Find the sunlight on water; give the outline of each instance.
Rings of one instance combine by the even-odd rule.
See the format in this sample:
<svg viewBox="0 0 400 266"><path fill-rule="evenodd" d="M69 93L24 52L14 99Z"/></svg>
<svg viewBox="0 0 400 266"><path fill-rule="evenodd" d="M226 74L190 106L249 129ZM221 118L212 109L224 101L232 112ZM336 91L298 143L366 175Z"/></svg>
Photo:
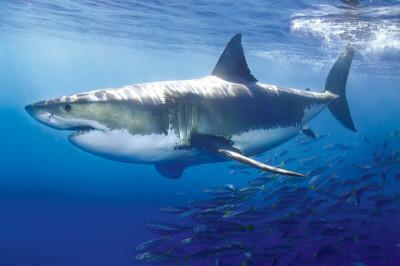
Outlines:
<svg viewBox="0 0 400 266"><path fill-rule="evenodd" d="M280 60L286 55L290 54L287 59L291 62L304 61L309 64L325 64L324 59L327 55L331 58L335 57L340 49L350 43L356 47L364 56L374 56L376 60L384 64L388 61L390 65L381 74L390 73L390 75L399 73L399 65L390 60L400 57L399 41L400 37L400 10L395 1L362 1L356 6L343 4L339 1L333 4L329 1L311 3L307 1L285 1L261 3L254 0L249 0L239 3L232 3L228 11L224 3L209 1L202 2L188 1L178 3L159 1L142 2L138 1L124 1L104 3L100 4L96 1L66 1L62 3L49 3L44 0L27 0L25 1L4 1L0 4L2 15L0 29L5 33L30 31L46 33L63 38L96 39L104 43L123 45L133 48L187 52L191 51L210 52L221 46L228 37L238 32L244 33L249 52L269 60ZM363 64L360 68L364 71L371 71L369 64Z"/></svg>
<svg viewBox="0 0 400 266"><path fill-rule="evenodd" d="M293 19L291 23L291 28L292 32L300 34L307 34L312 36L321 38L326 46L336 46L341 43L343 45L350 44L360 50L376 53L382 53L386 50L393 50L398 53L400 49L400 7L384 7L371 9L367 7L365 9L361 8L348 10L344 13L342 9L334 8L327 6L320 6L317 11L309 10L305 10L293 15Z"/></svg>

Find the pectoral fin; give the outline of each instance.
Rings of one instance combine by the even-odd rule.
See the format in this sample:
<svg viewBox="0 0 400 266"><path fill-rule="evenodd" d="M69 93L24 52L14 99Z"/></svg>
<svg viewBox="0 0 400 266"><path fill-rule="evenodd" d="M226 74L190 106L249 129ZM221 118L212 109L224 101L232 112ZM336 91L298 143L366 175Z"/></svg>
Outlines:
<svg viewBox="0 0 400 266"><path fill-rule="evenodd" d="M159 164L155 164L155 167L158 172L165 177L169 178L174 179L181 177L183 173L187 166L183 164L177 163L157 163Z"/></svg>
<svg viewBox="0 0 400 266"><path fill-rule="evenodd" d="M216 136L212 135L198 134L193 134L191 138L191 142L192 146L199 148L211 153L217 154L226 158L232 160L263 170L283 175L296 176L301 177L305 175L299 173L271 166L260 162L244 155L242 153L239 149L233 147L231 141L223 137Z"/></svg>
<svg viewBox="0 0 400 266"><path fill-rule="evenodd" d="M219 148L218 153L227 157L231 159L250 166L260 169L264 171L267 171L283 175L285 175L303 177L304 175L300 173L295 172L272 166L262 163L249 157L247 157L237 152L225 149L220 149Z"/></svg>

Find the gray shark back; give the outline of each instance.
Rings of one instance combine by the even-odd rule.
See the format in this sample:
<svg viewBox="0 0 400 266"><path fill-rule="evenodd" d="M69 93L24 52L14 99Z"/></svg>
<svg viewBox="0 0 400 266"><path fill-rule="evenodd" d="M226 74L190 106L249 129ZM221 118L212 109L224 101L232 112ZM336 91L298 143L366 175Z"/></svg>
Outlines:
<svg viewBox="0 0 400 266"><path fill-rule="evenodd" d="M296 90L291 90L279 89L273 86L254 83L252 84L241 84L219 81L214 77L210 77L206 79L214 79L219 86L214 86L213 90L218 90L224 87L229 88L233 93L225 95L215 96L200 94L196 89L184 95L174 93L166 96L166 103L171 121L170 122L174 129L178 129L186 128L187 136L191 132L229 137L235 135L254 130L266 130L275 128L296 127L301 127L305 119L306 111L316 107L323 106L332 101L335 97L331 94L317 93L309 93Z"/></svg>
<svg viewBox="0 0 400 266"><path fill-rule="evenodd" d="M319 105L324 105L336 98L328 93L320 93L291 89L284 89L271 85L256 83L246 83L242 84L229 82L213 76L209 76L201 79L178 81L173 81L137 84L116 89L107 89L88 92L70 96L61 100L67 102L78 102L90 104L96 103L103 106L112 105L118 105L120 109L125 109L126 114L131 116L131 125L142 116L146 116L146 121L155 121L151 124L157 124L157 128L152 128L147 132L131 132L137 134L162 133L172 129L184 135L184 131L195 131L204 133L228 136L252 130L292 126L301 126L306 110Z"/></svg>

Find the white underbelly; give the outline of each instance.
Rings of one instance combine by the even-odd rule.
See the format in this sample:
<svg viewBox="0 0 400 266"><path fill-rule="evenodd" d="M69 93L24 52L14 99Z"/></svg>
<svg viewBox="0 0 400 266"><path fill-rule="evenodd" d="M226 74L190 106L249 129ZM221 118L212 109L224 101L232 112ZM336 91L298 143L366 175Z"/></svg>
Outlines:
<svg viewBox="0 0 400 266"><path fill-rule="evenodd" d="M234 146L242 150L245 154L250 156L258 154L264 152L273 148L285 142L299 134L300 128L292 126L294 127L290 127L267 129L253 130L236 135L232 136L231 140L234 142Z"/></svg>
<svg viewBox="0 0 400 266"><path fill-rule="evenodd" d="M318 104L314 105L313 105L308 108L304 109L304 116L302 122L302 124L306 124L307 123L323 110L326 106L326 104Z"/></svg>
<svg viewBox="0 0 400 266"><path fill-rule="evenodd" d="M113 160L134 163L151 163L163 161L175 160L192 156L194 151L181 149L176 149L180 140L172 131L166 134L133 135L126 130L117 130L103 131L95 130L79 135L70 137L70 140L73 144L82 149L93 154Z"/></svg>
<svg viewBox="0 0 400 266"><path fill-rule="evenodd" d="M108 131L94 130L80 135L72 136L69 138L72 143L79 148L88 152L111 160L135 163L153 163L165 161L181 160L185 161L208 160L210 158L204 158L204 154L199 149L177 149L181 141L178 136L171 131L165 134L133 135L126 130L110 130ZM299 133L300 127L286 127L284 128L277 128L265 130L254 130L235 135L231 138L235 147L241 150L247 155L251 156L262 153L283 143L296 136Z"/></svg>

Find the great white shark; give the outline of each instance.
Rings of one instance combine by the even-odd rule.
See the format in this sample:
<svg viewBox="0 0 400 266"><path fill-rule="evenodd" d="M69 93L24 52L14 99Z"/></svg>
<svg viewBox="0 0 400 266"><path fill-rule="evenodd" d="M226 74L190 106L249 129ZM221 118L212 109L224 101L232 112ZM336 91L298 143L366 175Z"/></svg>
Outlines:
<svg viewBox="0 0 400 266"><path fill-rule="evenodd" d="M326 107L341 124L352 131L356 131L350 114L346 97L346 85L354 50L348 47L339 57L328 74L324 90L320 92L290 88L283 88L259 82L251 73L247 65L241 42L241 35L237 34L228 42L211 75L199 79L156 82L130 85L114 89L101 89L34 103L26 106L26 111L39 122L56 129L74 131L69 137L70 142L84 151L109 159L122 162L154 164L156 168L162 175L172 178L180 177L185 169L190 166L231 160L240 162L262 170L285 175L302 176L302 174L265 164L252 158L288 141L302 132L305 125Z"/></svg>

